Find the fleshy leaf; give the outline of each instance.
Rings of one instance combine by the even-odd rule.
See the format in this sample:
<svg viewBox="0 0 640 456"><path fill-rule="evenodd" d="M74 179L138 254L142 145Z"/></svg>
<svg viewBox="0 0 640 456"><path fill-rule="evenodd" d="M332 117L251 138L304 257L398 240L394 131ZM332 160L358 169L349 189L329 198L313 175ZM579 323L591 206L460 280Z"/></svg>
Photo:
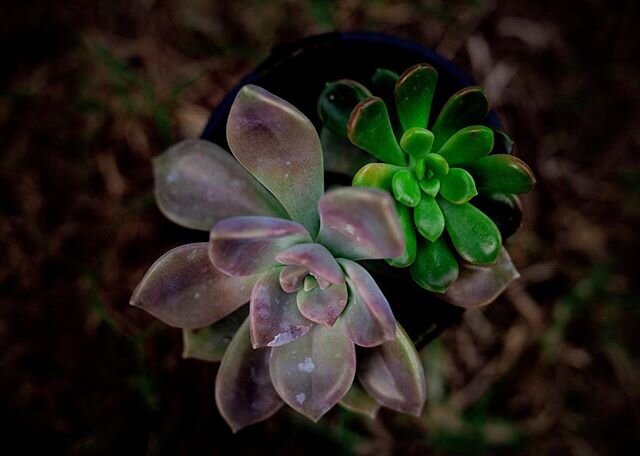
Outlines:
<svg viewBox="0 0 640 456"><path fill-rule="evenodd" d="M422 236L431 241L434 241L440 237L445 227L445 222L443 214L435 198L428 195L424 195L419 205L414 210L414 222L418 231Z"/></svg>
<svg viewBox="0 0 640 456"><path fill-rule="evenodd" d="M493 154L512 154L514 146L514 142L508 134L501 130L493 128L494 138L494 146L491 152Z"/></svg>
<svg viewBox="0 0 640 456"><path fill-rule="evenodd" d="M168 219L182 226L189 228L209 231L216 222L227 217L250 215L287 216L285 210L277 200L228 153L218 146L208 141L193 139L183 141L173 146L153 160L155 191L156 200L159 208Z"/></svg>
<svg viewBox="0 0 640 456"><path fill-rule="evenodd" d="M251 296L250 309L250 330L252 344L254 348L266 346L277 346L290 343L306 334L314 324L302 316L298 309L296 301L296 293L287 293L280 287L279 278L281 268L275 268L265 274L256 282Z"/></svg>
<svg viewBox="0 0 640 456"><path fill-rule="evenodd" d="M414 261L416 253L416 235L413 217L411 209L400 203L396 203L396 208L400 225L404 234L405 244L405 248L402 255L386 259L386 262L395 267L408 267Z"/></svg>
<svg viewBox="0 0 640 456"><path fill-rule="evenodd" d="M440 189L441 184L440 183L440 179L436 177L431 177L433 178L429 178L421 180L419 184L422 191L426 194L430 196L435 197L438 193Z"/></svg>
<svg viewBox="0 0 640 456"><path fill-rule="evenodd" d="M418 182L412 172L406 169L398 171L393 177L392 182L392 189L395 199L405 205L411 207L415 207L420 202L421 194L420 188Z"/></svg>
<svg viewBox="0 0 640 456"><path fill-rule="evenodd" d="M465 166L471 173L476 181L478 188L485 192L522 193L529 192L533 187L536 181L530 168L521 160L513 155L498 154L496 155L490 155L465 165Z"/></svg>
<svg viewBox="0 0 640 456"><path fill-rule="evenodd" d="M403 167L406 163L405 155L402 151L395 138L386 106L382 99L375 97L371 97L359 103L354 109L350 117L347 130L348 136L352 143L365 150L383 162Z"/></svg>
<svg viewBox="0 0 640 456"><path fill-rule="evenodd" d="M438 152L441 148L455 132L465 127L482 123L489 110L488 101L483 91L480 87L466 87L452 95L442 108L431 129L435 137L435 141L432 151Z"/></svg>
<svg viewBox="0 0 640 456"><path fill-rule="evenodd" d="M303 226L297 223L287 220L268 217L247 216L230 218L217 223L213 228L210 235L209 251L211 260L217 269L229 275L238 276L250 275L265 272L277 264L275 256L283 250L298 243L310 242L311 238Z"/></svg>
<svg viewBox="0 0 640 456"><path fill-rule="evenodd" d="M227 126L227 139L232 152L239 162L275 196L288 212L292 220L302 223L313 236L317 231L319 223L316 210L316 203L324 191L324 179L322 150L319 137L313 125L305 115L289 103L259 87L252 85L247 85L240 90L230 110Z"/></svg>
<svg viewBox="0 0 640 456"><path fill-rule="evenodd" d="M283 268L280 273L279 280L281 287L284 291L288 293L292 293L298 290L302 285L304 280L308 273L307 269L305 267L297 266L287 266Z"/></svg>
<svg viewBox="0 0 640 456"><path fill-rule="evenodd" d="M380 408L380 404L361 387L357 381L355 381L347 393L339 402L340 405L351 412L361 414L374 420Z"/></svg>
<svg viewBox="0 0 640 456"><path fill-rule="evenodd" d="M308 271L317 278L320 278L334 284L344 284L344 275L342 271L331 253L323 245L316 243L306 243L304 244L297 244L282 251L276 256L276 260L282 264L303 266Z"/></svg>
<svg viewBox="0 0 640 456"><path fill-rule="evenodd" d="M320 135L323 153L323 162L326 171L344 174L352 177L361 168L367 164L375 160L371 155L354 145L347 139L340 138L326 128L322 128Z"/></svg>
<svg viewBox="0 0 640 456"><path fill-rule="evenodd" d="M426 168L431 171L437 176L442 176L446 175L449 171L449 166L447 161L440 155L436 153L429 153L424 157Z"/></svg>
<svg viewBox="0 0 640 456"><path fill-rule="evenodd" d="M493 221L483 213L469 203L454 205L442 198L438 198L438 202L444 214L447 232L458 254L466 261L476 264L488 264L495 262L501 247L502 241L500 233Z"/></svg>
<svg viewBox="0 0 640 456"><path fill-rule="evenodd" d="M392 181L393 177L398 171L404 169L400 167L383 163L371 163L362 167L354 176L352 184L355 187L368 187L379 188L391 192L392 190Z"/></svg>
<svg viewBox="0 0 640 456"><path fill-rule="evenodd" d="M358 103L368 98L372 95L366 87L355 81L347 79L343 79L331 83L327 83L318 100L318 114L324 125L332 132L339 137L347 139L347 125L351 112Z"/></svg>
<svg viewBox="0 0 640 456"><path fill-rule="evenodd" d="M469 162L488 155L491 151L494 145L494 136L493 132L490 128L479 125L474 125L463 128L452 135L446 143L441 148L438 153L445 157L450 165L456 165Z"/></svg>
<svg viewBox="0 0 640 456"><path fill-rule="evenodd" d="M302 315L313 322L329 327L333 325L344 309L347 302L347 287L345 283L342 284L333 284L324 289L318 286L310 290L299 290L297 294L297 302L298 308Z"/></svg>
<svg viewBox="0 0 640 456"><path fill-rule="evenodd" d="M353 382L356 362L354 345L345 335L341 324L337 323L329 329L316 324L308 334L286 345L272 348L270 364L271 378L276 391L287 404L315 422L340 400L346 394Z"/></svg>
<svg viewBox="0 0 640 456"><path fill-rule="evenodd" d="M460 264L460 273L457 280L452 284L442 298L449 303L466 308L477 307L489 304L499 296L511 282L518 278L519 274L506 250L502 248L495 264L481 266L464 263Z"/></svg>
<svg viewBox="0 0 640 456"><path fill-rule="evenodd" d="M434 140L434 134L424 128L414 127L404 132L400 142L402 149L415 159L418 160L425 157L431 150Z"/></svg>
<svg viewBox="0 0 640 456"><path fill-rule="evenodd" d="M371 348L362 352L363 356L358 358L358 378L366 391L381 404L396 411L408 413L419 416L422 410L426 397L426 386L424 372L419 356L412 342L402 327L397 323L397 331L395 340L383 344L377 347Z"/></svg>
<svg viewBox="0 0 640 456"><path fill-rule="evenodd" d="M515 234L521 224L523 215L521 204L517 196L512 194L502 193L490 193L486 194L480 193L474 200L473 204L495 222L504 240Z"/></svg>
<svg viewBox="0 0 640 456"><path fill-rule="evenodd" d="M212 362L217 362L221 360L230 342L242 323L246 320L249 310L247 305L242 307L226 317L212 325L203 328L193 329L183 329L183 358L189 358Z"/></svg>
<svg viewBox="0 0 640 456"><path fill-rule="evenodd" d="M207 251L207 243L196 243L178 247L167 252L150 267L133 293L130 304L142 308L168 325L181 328L200 328L211 324L228 315L249 300L252 287L257 280L256 276L240 277L230 277L223 274L211 264Z"/></svg>
<svg viewBox="0 0 640 456"><path fill-rule="evenodd" d="M393 199L385 192L377 189L350 187L346 187L330 191L323 196L318 205L321 221L321 227L317 242L324 244L336 257L343 257L356 260L361 259L380 259L393 257L401 255L404 250L404 235L398 220Z"/></svg>
<svg viewBox="0 0 640 456"><path fill-rule="evenodd" d="M411 274L415 282L422 287L430 291L437 293L443 293L455 282L459 275L459 267L457 261L442 238L440 238L433 242L422 240L419 243L416 259L410 269Z"/></svg>
<svg viewBox="0 0 640 456"><path fill-rule="evenodd" d="M396 322L389 304L386 298L369 272L358 264L350 260L340 259L339 262L345 271L350 292L348 304L341 317L347 335L355 344L365 347L373 347L394 339L396 334Z"/></svg>
<svg viewBox="0 0 640 456"><path fill-rule="evenodd" d="M415 127L427 128L432 101L436 86L438 74L434 68L427 64L418 64L406 70L400 77L396 83L395 92L396 107L399 119L403 129L406 130Z"/></svg>
<svg viewBox="0 0 640 456"><path fill-rule="evenodd" d="M284 404L272 385L269 368L270 353L271 349L267 348L254 349L251 345L249 334L249 322L247 318L231 341L221 364L216 378L215 393L215 400L221 414L234 432L270 417Z"/></svg>
<svg viewBox="0 0 640 456"><path fill-rule="evenodd" d="M441 186L440 187L439 194L453 204L464 204L478 194L473 177L465 170L461 168L450 168L449 173L445 176L441 176L440 179Z"/></svg>

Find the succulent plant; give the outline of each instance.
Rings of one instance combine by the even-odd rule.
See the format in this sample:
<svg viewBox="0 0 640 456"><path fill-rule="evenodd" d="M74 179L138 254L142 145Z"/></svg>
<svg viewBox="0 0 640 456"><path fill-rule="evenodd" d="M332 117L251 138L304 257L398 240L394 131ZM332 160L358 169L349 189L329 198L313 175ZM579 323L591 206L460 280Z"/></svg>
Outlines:
<svg viewBox="0 0 640 456"><path fill-rule="evenodd" d="M161 210L169 219L185 227L210 231L209 242L189 244L169 251L153 264L134 292L131 302L168 324L183 329L184 356L221 363L216 380L216 401L220 412L234 431L273 415L284 403L315 421L338 402L347 408L372 415L382 405L403 412L420 414L426 395L424 373L414 345L395 319L388 302L369 272L356 261L399 256L406 244L392 197L379 189L343 187L324 193L323 157L320 140L311 122L292 105L256 86L245 86L239 93L228 116L227 137L233 156L214 144L201 140L188 140L175 145L154 160L156 199ZM366 348L356 352L355 345Z"/></svg>
<svg viewBox="0 0 640 456"><path fill-rule="evenodd" d="M480 194L479 205L499 220L509 236L520 221L518 217L500 217L500 208L520 210L514 194L529 192L536 181L526 164L509 153L512 143L507 135L480 124L488 114L488 100L480 87L468 87L453 94L432 123L429 118L438 75L434 68L425 63L408 68L400 77L388 70L380 70L374 75L373 82L385 99L373 96L365 87L355 81L341 80L327 85L319 100L319 113L327 128L337 136L346 136L354 145L370 154L381 162L364 164L353 176L353 186L381 188L393 195L406 239L406 248L402 255L387 260L393 267L409 267L414 281L427 290L444 294L460 276L460 262L467 270L470 265L501 265L505 260L497 261L502 251L502 235L495 222L470 201ZM387 103L395 107L390 116Z"/></svg>

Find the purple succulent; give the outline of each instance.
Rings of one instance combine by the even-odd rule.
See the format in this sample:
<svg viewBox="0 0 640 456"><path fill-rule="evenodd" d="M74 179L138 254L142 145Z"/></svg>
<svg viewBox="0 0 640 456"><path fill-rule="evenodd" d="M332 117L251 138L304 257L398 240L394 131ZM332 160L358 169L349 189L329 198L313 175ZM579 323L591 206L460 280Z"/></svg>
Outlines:
<svg viewBox="0 0 640 456"><path fill-rule="evenodd" d="M131 301L168 324L184 329L185 356L222 362L216 380L216 400L219 410L234 431L272 416L284 403L315 421L337 403L354 410L374 415L380 405L419 415L426 397L424 373L414 345L393 316L390 306L372 276L356 261L396 257L404 251L404 238L391 196L376 189L345 187L325 192L321 143L311 122L292 105L256 86L245 86L239 93L228 116L227 137L233 157L214 144L194 139L177 144L154 160L156 196L160 209L172 221L190 228L210 230L210 243L189 244L169 251L150 268L135 291ZM357 367L355 345L368 348L358 352ZM248 318L244 305L249 302Z"/></svg>

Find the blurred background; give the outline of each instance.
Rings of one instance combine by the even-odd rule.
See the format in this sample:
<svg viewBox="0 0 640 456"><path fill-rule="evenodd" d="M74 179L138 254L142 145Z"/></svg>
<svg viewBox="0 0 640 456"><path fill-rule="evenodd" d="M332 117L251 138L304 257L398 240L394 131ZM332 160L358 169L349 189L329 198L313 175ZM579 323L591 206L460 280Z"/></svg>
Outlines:
<svg viewBox="0 0 640 456"><path fill-rule="evenodd" d="M51 454L277 454L438 455L461 454L637 454L640 437L640 295L637 264L640 209L640 66L639 3L635 1L418 0L405 2L353 0L204 1L154 0L71 1L23 0L0 5L0 208L0 348L0 419L5 447L17 442L25 453L45 446ZM539 181L533 193L524 196L525 224L507 245L523 277L488 308L466 312L462 321L428 346L424 353L430 397L422 417L414 419L384 410L376 422L337 409L315 424L284 409L272 419L232 435L216 411L212 390L217 366L181 358L181 334L128 305L129 295L149 265L164 252L193 235L162 218L153 201L150 159L176 140L199 136L211 110L240 78L267 56L273 44L332 30L366 30L383 32L415 40L451 59L482 85L516 144L517 154L531 165Z"/></svg>

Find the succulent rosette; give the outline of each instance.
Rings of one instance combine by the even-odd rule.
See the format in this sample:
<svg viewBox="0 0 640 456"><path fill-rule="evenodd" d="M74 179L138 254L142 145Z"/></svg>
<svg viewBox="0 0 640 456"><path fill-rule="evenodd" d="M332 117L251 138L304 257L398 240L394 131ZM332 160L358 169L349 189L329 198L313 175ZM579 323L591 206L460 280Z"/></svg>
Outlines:
<svg viewBox="0 0 640 456"><path fill-rule="evenodd" d="M516 194L530 191L536 181L526 163L509 153L512 142L504 133L482 125L489 109L487 98L480 87L469 87L456 92L445 104L434 121L430 123L430 113L438 75L434 68L424 63L410 68L399 76L387 70L379 70L372 81L384 97L375 97L362 85L354 81L342 80L328 85L319 100L319 115L333 135L347 137L352 143L381 162L363 164L353 175L353 186L381 188L393 195L406 239L406 248L402 255L387 260L394 267L408 267L415 282L429 291L445 294L462 274L468 282L469 275L481 270L485 277L491 276L498 292L517 275L502 245L502 232L492 218L473 204L472 199L479 195L478 206L484 208L500 222L506 235L510 235L520 221L517 215L505 220L495 208L520 214ZM479 299L479 293L468 293L473 301L486 304L490 299ZM461 305L458 286L449 302ZM363 157L356 153L352 162L362 164ZM485 295L492 300L497 293L491 292ZM394 107L391 116L387 104ZM330 136L327 141L338 142Z"/></svg>
<svg viewBox="0 0 640 456"><path fill-rule="evenodd" d="M216 380L216 402L221 413L234 431L273 415L284 403L315 421L338 402L350 409L373 415L381 405L403 412L419 414L426 398L424 373L413 343L396 321L388 302L371 275L356 261L397 257L405 250L405 236L391 195L378 189L346 187L324 192L323 154L320 140L311 122L291 104L256 86L243 86L230 111L226 136L233 156L214 144L200 140L188 140L175 145L154 160L157 205L169 219L185 227L210 231L209 242L190 244L170 250L148 270L130 301L168 324L183 329L186 356L221 363Z"/></svg>

